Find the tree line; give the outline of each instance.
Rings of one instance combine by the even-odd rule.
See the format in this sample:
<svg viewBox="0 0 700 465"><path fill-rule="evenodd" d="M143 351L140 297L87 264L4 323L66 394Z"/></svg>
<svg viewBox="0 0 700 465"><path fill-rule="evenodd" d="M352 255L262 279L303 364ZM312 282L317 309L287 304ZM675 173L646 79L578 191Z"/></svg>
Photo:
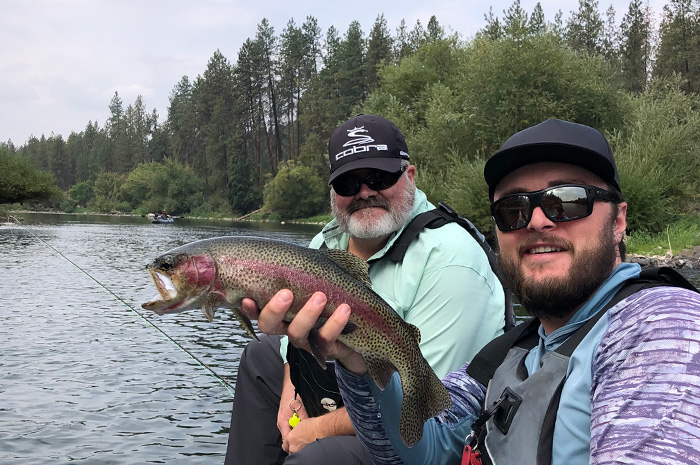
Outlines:
<svg viewBox="0 0 700 465"><path fill-rule="evenodd" d="M141 95L125 107L117 92L109 103L109 119L101 126L92 121L79 133L33 137L20 147L0 143L0 155L22 158L38 170L52 174L58 187L68 194L59 202L64 211L80 207L142 213L166 208L172 214L244 214L260 208L289 218L310 216L327 210L327 140L334 127L357 112L376 113L392 119L406 135L412 159L419 169L418 185L435 201L446 199L483 228L489 228L487 198L480 172L486 157L514 132L553 116L590 125L609 135L619 162L624 188L643 210L630 212L640 228L653 231L689 213L698 213L698 99L700 84L700 0L671 0L664 8L658 26L647 2L632 0L618 24L613 7L601 14L597 1L579 0L578 9L565 18L561 10L548 22L539 3L528 13L517 0L498 17L490 8L483 28L468 41L447 33L434 16L425 27L418 21L411 28L403 21L393 34L381 14L366 36L357 20L342 34L331 25L324 34L311 15L299 26L291 19L279 35L265 18L258 24L255 36L243 42L234 63L216 50L202 74L193 79L184 75L171 92L165 121L160 123L156 110L148 111Z"/></svg>

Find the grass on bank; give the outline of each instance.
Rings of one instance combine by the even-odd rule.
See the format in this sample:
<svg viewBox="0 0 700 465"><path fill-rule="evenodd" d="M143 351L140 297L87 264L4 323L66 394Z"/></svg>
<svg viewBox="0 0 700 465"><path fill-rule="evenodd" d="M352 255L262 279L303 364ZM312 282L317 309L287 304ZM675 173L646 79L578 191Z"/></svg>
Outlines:
<svg viewBox="0 0 700 465"><path fill-rule="evenodd" d="M665 255L670 250L672 254L676 254L683 249L687 249L700 244L700 215L693 215L673 224L669 225L666 232L656 234L652 234L641 232L631 234L626 240L628 253L639 255Z"/></svg>

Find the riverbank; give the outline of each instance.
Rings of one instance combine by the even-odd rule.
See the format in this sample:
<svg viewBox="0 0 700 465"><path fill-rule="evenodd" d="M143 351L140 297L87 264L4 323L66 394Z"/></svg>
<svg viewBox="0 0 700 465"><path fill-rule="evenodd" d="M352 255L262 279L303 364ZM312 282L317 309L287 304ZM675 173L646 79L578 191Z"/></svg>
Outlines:
<svg viewBox="0 0 700 465"><path fill-rule="evenodd" d="M628 254L626 258L626 262L637 263L643 266L653 266L655 267L666 266L678 269L689 269L700 270L700 246L695 246L691 248L682 250L675 254L667 251L665 255L652 255L648 256L632 254Z"/></svg>
<svg viewBox="0 0 700 465"><path fill-rule="evenodd" d="M643 266L666 266L678 269L684 269L700 270L700 246L694 246L690 248L681 250L674 254L668 251L663 255L657 254L639 254L627 253L626 262L637 263ZM187 219L223 222L273 223L279 223L323 225L330 219L330 214L325 217L317 217L301 220L280 221L257 214L252 217L239 218L231 217L210 217L188 216ZM0 211L0 223L12 223L16 217L21 223L23 213L41 213L34 211L28 210ZM72 214L90 216L109 216L142 217L147 216L132 213L114 212L107 213L99 212L79 212ZM52 211L43 213L60 214L67 214L64 212Z"/></svg>

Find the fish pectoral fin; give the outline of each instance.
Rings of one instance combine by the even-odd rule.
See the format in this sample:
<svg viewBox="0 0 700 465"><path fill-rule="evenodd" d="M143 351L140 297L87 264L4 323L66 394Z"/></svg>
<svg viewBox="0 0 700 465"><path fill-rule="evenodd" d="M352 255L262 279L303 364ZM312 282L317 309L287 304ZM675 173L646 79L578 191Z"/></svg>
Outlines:
<svg viewBox="0 0 700 465"><path fill-rule="evenodd" d="M213 308L209 306L203 306L202 308L202 312L206 318L209 322L212 322L214 317L215 312L214 308Z"/></svg>
<svg viewBox="0 0 700 465"><path fill-rule="evenodd" d="M311 352L316 360L318 362L322 369L326 370L326 360L328 352L327 342L320 337L317 329L313 328L309 333L308 337L308 341L311 349Z"/></svg>
<svg viewBox="0 0 700 465"><path fill-rule="evenodd" d="M363 353L362 356L368 372L378 387L382 390L388 385L394 372L398 371L392 362L382 357L369 353Z"/></svg>
<svg viewBox="0 0 700 465"><path fill-rule="evenodd" d="M206 297L202 303L202 312L209 322L213 321L215 310L222 304L222 299L217 295L213 293L209 293Z"/></svg>
<svg viewBox="0 0 700 465"><path fill-rule="evenodd" d="M358 326L355 322L349 321L341 331L341 334L344 335L350 334L354 332L358 327Z"/></svg>
<svg viewBox="0 0 700 465"><path fill-rule="evenodd" d="M251 320L242 312L240 308L233 309L233 313L236 318L249 335L255 339L259 341L259 339L254 330Z"/></svg>

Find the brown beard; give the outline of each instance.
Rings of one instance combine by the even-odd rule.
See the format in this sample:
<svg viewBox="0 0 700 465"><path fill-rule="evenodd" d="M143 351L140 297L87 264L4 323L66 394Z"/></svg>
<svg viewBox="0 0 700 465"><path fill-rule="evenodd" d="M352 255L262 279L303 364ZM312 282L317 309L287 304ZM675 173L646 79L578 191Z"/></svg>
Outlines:
<svg viewBox="0 0 700 465"><path fill-rule="evenodd" d="M607 222L600 234L600 241L598 247L577 252L567 275L563 277L551 278L536 282L524 274L515 259L504 259L501 254L500 265L508 283L520 302L531 315L544 320L549 319L562 319L568 317L596 291L609 276L615 266L617 245L615 242L612 224ZM574 250L570 245L568 251ZM556 239L548 242L556 242Z"/></svg>

